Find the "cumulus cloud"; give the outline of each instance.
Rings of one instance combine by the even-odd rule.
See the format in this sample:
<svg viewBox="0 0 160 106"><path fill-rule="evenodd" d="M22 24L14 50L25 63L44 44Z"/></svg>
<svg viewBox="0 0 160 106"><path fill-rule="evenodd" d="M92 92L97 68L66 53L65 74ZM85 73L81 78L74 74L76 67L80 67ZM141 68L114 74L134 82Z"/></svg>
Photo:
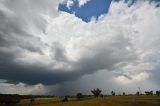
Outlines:
<svg viewBox="0 0 160 106"><path fill-rule="evenodd" d="M91 0L78 0L79 2L79 7L83 6L85 4Z"/></svg>
<svg viewBox="0 0 160 106"><path fill-rule="evenodd" d="M49 94L48 90L45 86L41 84L31 85L27 85L22 83L14 84L5 83L1 83L0 86L0 92L4 94L4 93L7 94L16 94L29 95L27 94L36 95L37 94L42 95Z"/></svg>
<svg viewBox="0 0 160 106"><path fill-rule="evenodd" d="M62 4L63 3L65 3L70 10L70 7L74 5L75 1L73 0L63 0ZM90 1L91 0L77 0L79 8L80 7L81 7L86 4L86 3Z"/></svg>
<svg viewBox="0 0 160 106"><path fill-rule="evenodd" d="M73 0L63 0L63 3L66 3L67 7L70 9L71 6L73 6L74 2Z"/></svg>
<svg viewBox="0 0 160 106"><path fill-rule="evenodd" d="M72 14L58 11L57 8L59 1L43 0L36 2L33 0L16 0L13 2L10 0L1 0L0 3L0 71L0 78L13 82L22 82L28 84L36 84L40 83L45 84L55 84L60 83L78 78L81 76L94 73L100 70L113 71L118 77L117 79L123 82L127 80L132 82L145 80L149 77L149 73L154 73L154 71L158 66L160 58L159 54L160 52L159 42L160 38L159 36L160 32L159 30L160 24L159 17L160 19L160 8L153 3L145 2L137 2L129 7L127 3L122 2L112 2L108 14L102 15L96 22L94 19L87 23L76 17Z"/></svg>

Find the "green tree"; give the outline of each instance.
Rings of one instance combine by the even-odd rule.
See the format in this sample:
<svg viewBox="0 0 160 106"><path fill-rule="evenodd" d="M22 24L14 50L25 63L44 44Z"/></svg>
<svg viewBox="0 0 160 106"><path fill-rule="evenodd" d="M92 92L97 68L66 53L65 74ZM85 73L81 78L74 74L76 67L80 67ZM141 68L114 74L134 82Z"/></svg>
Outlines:
<svg viewBox="0 0 160 106"><path fill-rule="evenodd" d="M95 89L91 90L91 91L95 97L101 96L100 95L102 91L101 90L97 88L98 89Z"/></svg>
<svg viewBox="0 0 160 106"><path fill-rule="evenodd" d="M68 102L68 98L69 97L65 96L62 101L63 102Z"/></svg>
<svg viewBox="0 0 160 106"><path fill-rule="evenodd" d="M127 93L123 92L123 96L127 95L125 94Z"/></svg>
<svg viewBox="0 0 160 106"><path fill-rule="evenodd" d="M83 99L83 97L82 93L77 93L76 98L77 96L77 98L79 101L82 97Z"/></svg>
<svg viewBox="0 0 160 106"><path fill-rule="evenodd" d="M33 97L31 97L30 102L30 104L33 104L35 100Z"/></svg>
<svg viewBox="0 0 160 106"><path fill-rule="evenodd" d="M160 96L160 91L156 91L156 95Z"/></svg>
<svg viewBox="0 0 160 106"><path fill-rule="evenodd" d="M148 95L153 95L153 91L145 91L145 94Z"/></svg>
<svg viewBox="0 0 160 106"><path fill-rule="evenodd" d="M138 95L139 97L140 94L139 90L138 92L137 90L136 95Z"/></svg>
<svg viewBox="0 0 160 106"><path fill-rule="evenodd" d="M115 96L115 92L113 91L111 91L111 95L114 96Z"/></svg>

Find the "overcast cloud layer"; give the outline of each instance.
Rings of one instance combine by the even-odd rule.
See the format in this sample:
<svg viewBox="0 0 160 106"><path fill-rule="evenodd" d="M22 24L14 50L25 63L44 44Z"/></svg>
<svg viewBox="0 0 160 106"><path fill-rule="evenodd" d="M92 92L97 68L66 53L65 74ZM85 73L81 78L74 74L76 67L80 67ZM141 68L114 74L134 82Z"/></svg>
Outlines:
<svg viewBox="0 0 160 106"><path fill-rule="evenodd" d="M160 56L160 16L160 8L155 6L157 4L141 1L137 2L128 8L128 4L123 2L112 2L108 13L99 17L98 22L94 18L88 23L85 22L71 14L64 12L57 11L58 1L60 0L40 0L37 2L34 0L0 0L0 79L4 79L8 83L17 83L21 82L30 85L35 85L33 88L37 88L35 84L41 83L45 85L53 85L62 83L66 81L71 81L78 78L95 73L102 70L113 72L117 77L113 76L113 79L120 83L128 84L147 80L150 76L159 74L159 70ZM159 75L153 79L159 84Z"/></svg>

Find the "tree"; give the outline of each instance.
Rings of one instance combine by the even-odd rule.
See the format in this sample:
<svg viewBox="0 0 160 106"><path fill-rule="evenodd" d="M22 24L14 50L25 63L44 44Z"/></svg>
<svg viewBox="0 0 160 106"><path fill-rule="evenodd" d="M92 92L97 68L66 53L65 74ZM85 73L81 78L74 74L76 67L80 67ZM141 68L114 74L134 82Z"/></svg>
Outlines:
<svg viewBox="0 0 160 106"><path fill-rule="evenodd" d="M113 91L111 91L111 95L114 96L115 96L115 92Z"/></svg>
<svg viewBox="0 0 160 106"><path fill-rule="evenodd" d="M99 96L103 98L105 96L102 94Z"/></svg>
<svg viewBox="0 0 160 106"><path fill-rule="evenodd" d="M123 94L124 97L126 95L124 91Z"/></svg>
<svg viewBox="0 0 160 106"><path fill-rule="evenodd" d="M77 95L76 95L78 100L80 100L82 97L83 99L83 97L82 93L77 93Z"/></svg>
<svg viewBox="0 0 160 106"><path fill-rule="evenodd" d="M33 97L31 97L30 102L30 104L33 104L35 100Z"/></svg>
<svg viewBox="0 0 160 106"><path fill-rule="evenodd" d="M97 88L98 89L94 89L91 91L95 97L101 96L100 95L102 91L101 90Z"/></svg>
<svg viewBox="0 0 160 106"><path fill-rule="evenodd" d="M153 91L145 91L145 94L148 95L153 95Z"/></svg>
<svg viewBox="0 0 160 106"><path fill-rule="evenodd" d="M137 90L136 95L138 95L139 97L140 94L139 90L138 92Z"/></svg>
<svg viewBox="0 0 160 106"><path fill-rule="evenodd" d="M156 91L156 95L160 96L158 95L160 95L160 91Z"/></svg>
<svg viewBox="0 0 160 106"><path fill-rule="evenodd" d="M68 102L68 98L69 97L65 96L62 101L63 102Z"/></svg>

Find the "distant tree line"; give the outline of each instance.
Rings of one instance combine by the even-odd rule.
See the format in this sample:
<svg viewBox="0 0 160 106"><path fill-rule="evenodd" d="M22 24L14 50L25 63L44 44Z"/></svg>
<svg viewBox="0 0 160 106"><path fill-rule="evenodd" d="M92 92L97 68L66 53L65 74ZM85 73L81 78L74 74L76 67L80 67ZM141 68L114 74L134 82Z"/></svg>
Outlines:
<svg viewBox="0 0 160 106"><path fill-rule="evenodd" d="M92 93L94 97L103 97L102 90L101 90L99 88L91 90L91 94ZM77 97L78 100L83 100L81 99L87 96L85 96L81 93L77 93L76 97ZM154 95L153 90L151 91L147 91L143 92L145 93L145 95ZM160 90L157 90L155 93L155 95L160 96ZM115 91L111 91L111 96L116 96L116 93ZM118 94L117 96L123 96L121 95L125 96L126 94L124 91L122 94ZM137 91L135 95L144 95L144 94L141 94L138 90L138 93ZM132 94L127 94L129 95L134 95Z"/></svg>
<svg viewBox="0 0 160 106"><path fill-rule="evenodd" d="M9 94L0 94L0 106L3 105L9 106L11 104L17 104L19 103L21 99L30 99L30 103L31 105L33 104L35 100L34 98L45 98L43 97L48 98L55 97L54 95L50 96L38 95L25 95ZM77 100L81 100L89 98L93 98L93 96L97 98L99 97L103 97L104 95L102 94L102 90L101 90L98 88L91 90L91 92L93 95L94 96L90 95L85 95L79 92L76 96ZM144 92L146 96L147 95L155 95L160 96L160 90L157 90L154 94L153 90L149 91L146 91ZM70 96L65 96L64 98L63 96L62 102L66 102L68 101L68 97L72 97ZM116 96L116 92L114 91L109 92L111 93L111 96ZM122 96L123 94L123 96L127 95L124 91L122 94L118 94L118 96ZM135 95L144 95L144 94L143 94L138 91ZM132 93L131 95L133 95Z"/></svg>
<svg viewBox="0 0 160 106"><path fill-rule="evenodd" d="M20 102L21 98L19 95L15 94L0 94L0 104L8 105L12 104L16 104Z"/></svg>
<svg viewBox="0 0 160 106"><path fill-rule="evenodd" d="M7 106L14 105L15 105L19 103L21 99L30 99L30 104L33 104L34 100L35 102L34 98L42 98L46 97L44 98L56 97L52 95L25 95L11 94L0 94L0 106L3 105Z"/></svg>

